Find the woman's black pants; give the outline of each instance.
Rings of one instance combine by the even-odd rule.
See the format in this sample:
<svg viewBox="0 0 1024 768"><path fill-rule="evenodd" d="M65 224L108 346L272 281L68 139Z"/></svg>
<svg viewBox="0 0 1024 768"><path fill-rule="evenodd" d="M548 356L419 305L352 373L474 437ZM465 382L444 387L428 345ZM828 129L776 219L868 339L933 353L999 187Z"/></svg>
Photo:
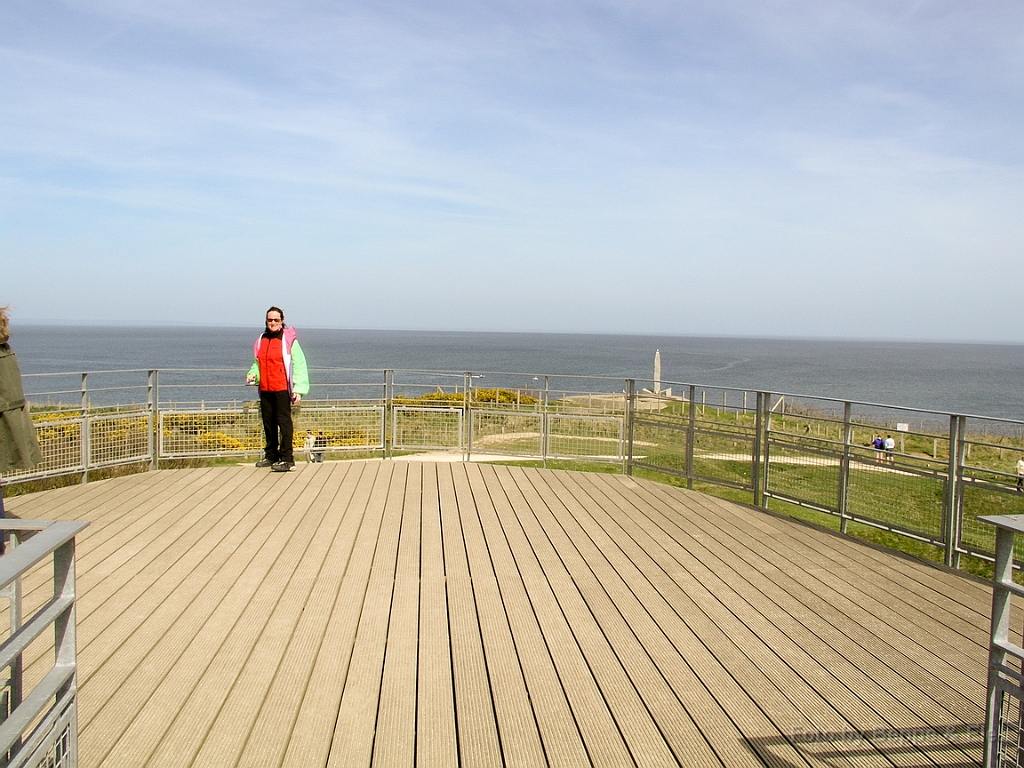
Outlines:
<svg viewBox="0 0 1024 768"><path fill-rule="evenodd" d="M290 395L287 391L275 392L260 392L261 412L266 441L265 458L273 462L284 461L293 463L293 426Z"/></svg>

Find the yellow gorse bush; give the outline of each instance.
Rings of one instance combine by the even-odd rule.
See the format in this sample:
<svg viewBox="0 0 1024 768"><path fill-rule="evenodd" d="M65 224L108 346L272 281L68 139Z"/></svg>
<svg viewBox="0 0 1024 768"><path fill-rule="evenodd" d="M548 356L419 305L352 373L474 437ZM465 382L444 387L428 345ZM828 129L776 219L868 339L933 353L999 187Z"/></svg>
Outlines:
<svg viewBox="0 0 1024 768"><path fill-rule="evenodd" d="M471 390L471 402L478 403L514 404L532 405L538 403L537 398L513 390L493 388L488 389L481 388ZM462 405L465 401L465 393L455 393L433 392L414 397L402 396L395 396L394 402L400 404L407 405L429 403L448 403L454 405Z"/></svg>

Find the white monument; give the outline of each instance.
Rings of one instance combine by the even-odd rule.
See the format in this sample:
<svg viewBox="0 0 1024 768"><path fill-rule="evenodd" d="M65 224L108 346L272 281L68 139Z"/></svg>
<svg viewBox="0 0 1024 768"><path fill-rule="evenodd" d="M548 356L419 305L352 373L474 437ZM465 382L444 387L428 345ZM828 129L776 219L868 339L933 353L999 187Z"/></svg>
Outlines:
<svg viewBox="0 0 1024 768"><path fill-rule="evenodd" d="M661 385L661 362L660 349L656 349L654 360L653 389L645 388L641 391L645 394L658 396L671 397L671 388L662 390Z"/></svg>

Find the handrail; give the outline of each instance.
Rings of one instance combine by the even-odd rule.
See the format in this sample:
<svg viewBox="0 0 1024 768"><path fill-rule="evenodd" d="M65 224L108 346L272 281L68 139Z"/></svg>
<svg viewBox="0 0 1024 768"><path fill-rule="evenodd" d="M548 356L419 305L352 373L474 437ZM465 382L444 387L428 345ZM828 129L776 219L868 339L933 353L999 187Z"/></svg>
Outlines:
<svg viewBox="0 0 1024 768"><path fill-rule="evenodd" d="M0 558L0 589L4 588L34 565L74 538L82 530L89 525L85 522L24 520L7 518L1 518L0 529L8 531L29 532L38 532Z"/></svg>
<svg viewBox="0 0 1024 768"><path fill-rule="evenodd" d="M0 646L0 667L8 667L11 673L7 693L7 707L0 711L0 755L10 754L9 765L57 765L73 767L77 765L77 664L75 602L75 542L77 534L88 526L88 522L23 520L0 518L0 531L11 534L11 547L0 559L0 584L10 601L10 635ZM23 622L21 580L27 572L51 555L53 562L53 597ZM54 658L52 667L26 696L23 690L23 652L51 626L54 634Z"/></svg>
<svg viewBox="0 0 1024 768"><path fill-rule="evenodd" d="M1003 761L1002 740L1008 736L1015 745L1019 745L1022 732L1022 723L1018 715L1024 702L1024 691L1019 674L1007 665L1008 656L1015 657L1018 665L1024 661L1024 649L1009 640L1009 625L1013 595L1024 596L1024 590L1013 581L1013 567L1015 539L1017 534L1024 534L1024 515L979 516L978 520L996 527L996 548L989 648L988 687L986 702L986 739L983 765L987 768L1011 764L1020 765L1019 747L1015 746L1016 759L1009 763ZM1016 699L1016 705L1006 709L1008 696Z"/></svg>

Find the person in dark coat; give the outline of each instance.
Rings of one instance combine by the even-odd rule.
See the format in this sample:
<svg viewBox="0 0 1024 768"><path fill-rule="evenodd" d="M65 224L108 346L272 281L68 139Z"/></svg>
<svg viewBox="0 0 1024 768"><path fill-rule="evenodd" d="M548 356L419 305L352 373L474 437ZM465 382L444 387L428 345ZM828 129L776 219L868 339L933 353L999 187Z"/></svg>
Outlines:
<svg viewBox="0 0 1024 768"><path fill-rule="evenodd" d="M0 307L0 475L11 470L32 468L42 460L39 445L24 396L19 365L16 357L8 342L10 335L7 307ZM0 484L0 517L4 516L2 488Z"/></svg>

